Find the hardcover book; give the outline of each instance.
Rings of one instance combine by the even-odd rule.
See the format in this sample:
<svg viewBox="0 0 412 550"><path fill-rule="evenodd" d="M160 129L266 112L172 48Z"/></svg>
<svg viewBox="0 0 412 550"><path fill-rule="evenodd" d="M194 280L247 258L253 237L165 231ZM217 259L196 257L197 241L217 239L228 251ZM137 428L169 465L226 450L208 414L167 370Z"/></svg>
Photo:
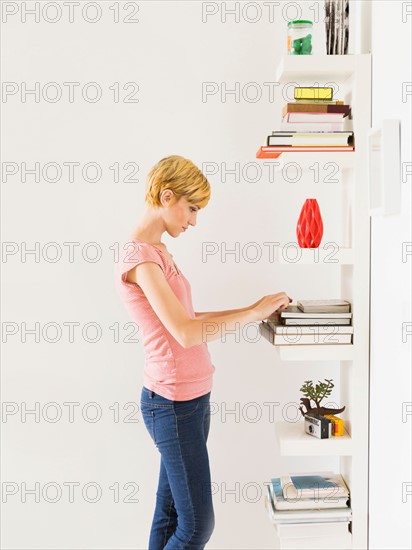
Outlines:
<svg viewBox="0 0 412 550"><path fill-rule="evenodd" d="M329 318L334 319L341 319L346 318L350 319L352 317L352 313L348 312L327 313L309 312L304 312L296 305L289 305L286 309L280 312L281 319L283 318L306 319L310 317L312 318L319 319Z"/></svg>
<svg viewBox="0 0 412 550"><path fill-rule="evenodd" d="M348 496L311 498L297 498L299 499L285 498L284 496L280 478L272 478L269 487L271 496L275 510L318 510L332 508L347 508Z"/></svg>
<svg viewBox="0 0 412 550"><path fill-rule="evenodd" d="M272 132L272 135L268 136L266 142L267 146L309 146L313 145L324 146L345 146L353 144L353 132L350 131L346 132L342 131L336 132L319 132L315 131L309 132L283 131Z"/></svg>
<svg viewBox="0 0 412 550"><path fill-rule="evenodd" d="M304 109L304 112L289 112L283 116L282 123L287 123L343 123L345 118L347 115L343 113L327 112L309 112Z"/></svg>
<svg viewBox="0 0 412 550"><path fill-rule="evenodd" d="M303 300L297 301L297 306L302 312L307 313L325 313L350 312L351 306L350 302L345 300L333 299L327 300Z"/></svg>
<svg viewBox="0 0 412 550"><path fill-rule="evenodd" d="M345 116L349 115L350 111L350 105L330 104L325 105L320 103L313 104L313 103L300 103L287 103L282 109L282 115L285 116L289 113L296 112L319 113L337 113L342 114Z"/></svg>
<svg viewBox="0 0 412 550"><path fill-rule="evenodd" d="M321 474L306 474L287 476L282 476L280 479L284 498L294 500L304 498L316 499L321 498L333 499L337 497L349 497L349 492L343 478L340 474L326 473Z"/></svg>

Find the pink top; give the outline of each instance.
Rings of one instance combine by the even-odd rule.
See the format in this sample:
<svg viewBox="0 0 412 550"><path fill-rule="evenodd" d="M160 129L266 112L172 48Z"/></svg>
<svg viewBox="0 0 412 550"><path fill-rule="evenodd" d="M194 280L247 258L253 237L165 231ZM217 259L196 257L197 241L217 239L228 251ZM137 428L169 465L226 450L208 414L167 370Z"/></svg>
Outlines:
<svg viewBox="0 0 412 550"><path fill-rule="evenodd" d="M148 261L153 262L160 266L170 287L187 312L190 318L195 318L192 302L190 283L176 266L178 273L173 270L162 251L154 245L140 240L132 240L127 242L120 248L119 261L115 266L116 286L130 316L142 332L145 357L143 385L147 388L170 400L183 401L192 399L203 395L211 391L213 374L215 370L206 342L186 349L182 347L162 323L153 309L140 286L126 280L127 272L135 266Z"/></svg>

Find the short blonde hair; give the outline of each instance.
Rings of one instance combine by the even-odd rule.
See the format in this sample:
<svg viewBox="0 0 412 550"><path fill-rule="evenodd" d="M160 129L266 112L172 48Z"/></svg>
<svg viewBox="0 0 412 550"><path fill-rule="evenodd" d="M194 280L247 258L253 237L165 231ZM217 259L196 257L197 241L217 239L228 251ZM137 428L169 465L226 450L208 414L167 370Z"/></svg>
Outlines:
<svg viewBox="0 0 412 550"><path fill-rule="evenodd" d="M181 156L173 155L161 159L150 171L147 177L146 193L145 200L148 205L154 207L160 207L160 194L165 189L171 189L178 199L183 196L192 204L199 206L199 208L203 208L209 203L211 192L211 187L209 182L205 176L197 166L191 161Z"/></svg>

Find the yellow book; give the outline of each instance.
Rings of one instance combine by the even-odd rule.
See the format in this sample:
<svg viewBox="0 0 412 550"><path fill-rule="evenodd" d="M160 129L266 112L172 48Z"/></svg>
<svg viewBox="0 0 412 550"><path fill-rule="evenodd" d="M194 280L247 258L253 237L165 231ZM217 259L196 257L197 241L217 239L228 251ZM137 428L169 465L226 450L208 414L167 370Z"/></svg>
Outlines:
<svg viewBox="0 0 412 550"><path fill-rule="evenodd" d="M294 87L294 99L298 100L299 99L306 99L311 100L315 99L320 100L327 100L331 101L333 98L333 87Z"/></svg>

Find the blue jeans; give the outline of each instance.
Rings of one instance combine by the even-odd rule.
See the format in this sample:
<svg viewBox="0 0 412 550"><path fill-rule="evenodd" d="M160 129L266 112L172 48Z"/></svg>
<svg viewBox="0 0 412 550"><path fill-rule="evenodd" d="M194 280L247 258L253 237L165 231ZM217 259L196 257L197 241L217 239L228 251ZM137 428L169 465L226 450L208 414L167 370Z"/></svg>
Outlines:
<svg viewBox="0 0 412 550"><path fill-rule="evenodd" d="M203 550L210 538L214 528L214 514L211 490L211 480L208 453L206 445L210 424L210 392L200 397L185 401L173 401L165 398L143 386L141 396L141 412L146 427L161 456L159 481L156 496L156 505L151 530L148 550Z"/></svg>

